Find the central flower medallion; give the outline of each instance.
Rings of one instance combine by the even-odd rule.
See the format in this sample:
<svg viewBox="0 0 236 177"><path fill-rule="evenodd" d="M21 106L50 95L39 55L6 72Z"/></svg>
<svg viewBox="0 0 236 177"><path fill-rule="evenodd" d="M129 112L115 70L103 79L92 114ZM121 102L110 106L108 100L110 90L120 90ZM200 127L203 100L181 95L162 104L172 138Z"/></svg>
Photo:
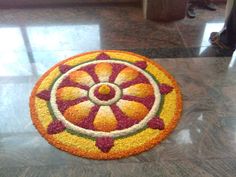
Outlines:
<svg viewBox="0 0 236 177"><path fill-rule="evenodd" d="M120 88L116 85L111 83L101 83L93 85L89 91L89 95L88 95L90 100L95 103L95 104L100 105L106 106L111 105L118 101L121 97L122 93Z"/></svg>

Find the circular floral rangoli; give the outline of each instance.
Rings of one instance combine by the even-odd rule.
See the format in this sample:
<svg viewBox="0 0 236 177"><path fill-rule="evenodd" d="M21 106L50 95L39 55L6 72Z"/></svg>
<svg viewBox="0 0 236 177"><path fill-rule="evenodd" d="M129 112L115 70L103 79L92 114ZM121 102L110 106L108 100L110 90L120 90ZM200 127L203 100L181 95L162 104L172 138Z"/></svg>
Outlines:
<svg viewBox="0 0 236 177"><path fill-rule="evenodd" d="M62 150L78 156L95 159L115 159L130 156L148 150L164 139L176 126L182 110L182 102L180 90L174 78L159 65L152 61L142 56L128 52L107 50L109 51L96 51L76 56L68 59L54 66L41 77L33 89L30 99L30 106L31 116L34 124L43 137L51 144Z"/></svg>

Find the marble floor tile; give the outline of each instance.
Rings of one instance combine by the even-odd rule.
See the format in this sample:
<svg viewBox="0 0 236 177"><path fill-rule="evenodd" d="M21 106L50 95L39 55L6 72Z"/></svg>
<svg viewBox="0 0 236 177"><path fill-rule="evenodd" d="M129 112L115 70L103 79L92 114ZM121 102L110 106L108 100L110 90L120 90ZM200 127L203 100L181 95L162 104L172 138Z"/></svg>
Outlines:
<svg viewBox="0 0 236 177"><path fill-rule="evenodd" d="M41 73L35 76L8 76L8 81L0 79L0 105L1 118L0 121L0 160L1 168L0 172L6 176L11 176L15 173L21 174L21 176L54 176L65 176L69 174L72 176L79 173L91 175L124 176L144 175L144 171L151 176L187 176L191 173L195 176L217 176L214 167L221 166L216 171L221 175L229 176L233 174L236 161L235 149L236 141L235 137L236 113L236 104L235 97L236 83L234 78L236 73L234 69L235 65L231 62L234 58L198 58L154 59L175 76L181 87L183 95L184 104L182 117L177 127L171 135L159 145L147 152L125 159L109 161L96 161L75 157L71 155L60 151L50 145L41 137L33 126L30 118L28 106L28 98L31 90L37 78ZM114 170L118 167L126 169L128 167L129 171ZM223 163L228 170L220 169ZM39 65L33 63L34 67L37 69ZM37 63L43 65L43 59ZM94 170L88 169L92 166Z"/></svg>
<svg viewBox="0 0 236 177"><path fill-rule="evenodd" d="M207 46L211 46L208 40L211 33L212 32L217 32L221 30L224 24L224 17L225 5L223 4L218 4L218 7L216 11L210 11L201 7L196 7L196 18L192 19L190 18L186 18L176 23L177 28L179 31L186 47L202 47L202 49L198 52L202 53L205 50Z"/></svg>
<svg viewBox="0 0 236 177"><path fill-rule="evenodd" d="M236 173L236 78L236 62L235 54L231 57L226 57L219 51L216 57L191 57L193 53L198 56L207 56L209 45L207 38L213 25L223 22L224 6L220 6L216 12L210 12L203 9L196 10L199 15L195 20L187 19L172 23L157 23L143 20L141 8L137 6L125 6L121 8L117 6L104 6L64 8L6 9L0 11L0 138L0 177L11 177L15 176L26 177L62 177L66 176L101 177L142 177L146 176L155 177L163 176L174 177L233 177ZM122 49L144 54L148 51L148 56L168 70L177 80L181 88L184 102L181 120L172 134L164 141L149 151L136 156L118 160L106 161L97 161L76 157L58 150L46 142L39 134L32 124L29 112L28 101L30 93L35 83L40 76L53 65L62 60L79 53L98 49ZM156 60L155 56L164 56Z"/></svg>
<svg viewBox="0 0 236 177"><path fill-rule="evenodd" d="M36 166L11 168L12 167L4 168L0 168L0 174L2 177L15 176L33 176L46 176L50 177L59 176L67 176L74 177L81 176L88 177L92 176L99 177L117 177L121 176L126 177L141 177L145 176L156 177L164 176L173 177L186 177L190 176L197 177L219 177L224 176L229 177L233 177L235 173L235 167L236 165L234 160L230 158L224 159L198 160L191 160L169 161L163 161L159 163L138 163L120 164L112 165L114 164L86 165L78 165L80 166L69 165L40 166L34 167Z"/></svg>
<svg viewBox="0 0 236 177"><path fill-rule="evenodd" d="M213 22L209 21L209 22L198 24L193 23L187 24L177 24L177 28L179 28L182 37L185 45L188 46L193 47L197 47L201 46L202 48L200 52L201 53L203 52L205 48L204 47L210 46L209 37L212 32L216 32L221 31L222 27L223 29L224 21Z"/></svg>
<svg viewBox="0 0 236 177"><path fill-rule="evenodd" d="M142 9L140 6L120 5L91 6L80 6L59 8L7 9L0 10L0 36L2 40L0 42L0 51L15 51L26 52L30 59L42 52L53 53L67 51L77 51L77 53L86 51L102 49L121 49L134 51L135 49L141 51L150 57L170 56L177 57L206 56L227 56L231 55L213 48L208 48L210 45L208 41L209 35L213 30L220 30L224 21L224 5L217 5L219 6L216 12L212 12L201 8L197 10L198 16L194 19L185 19L170 23L164 23L148 21L143 18ZM157 54L150 53L150 48L159 49Z"/></svg>
<svg viewBox="0 0 236 177"><path fill-rule="evenodd" d="M2 10L0 13L0 31L5 37L10 35L17 40L13 47L7 45L2 50L16 48L19 50L26 47L29 52L47 51L70 50L87 51L97 49L147 48L151 47L184 47L181 37L178 33L175 33L175 24L163 24L147 21L143 17L141 7L130 7L113 5L108 7L104 6L99 7L93 6L92 8L84 6L81 7L69 8L23 9ZM3 38L2 43L13 40Z"/></svg>

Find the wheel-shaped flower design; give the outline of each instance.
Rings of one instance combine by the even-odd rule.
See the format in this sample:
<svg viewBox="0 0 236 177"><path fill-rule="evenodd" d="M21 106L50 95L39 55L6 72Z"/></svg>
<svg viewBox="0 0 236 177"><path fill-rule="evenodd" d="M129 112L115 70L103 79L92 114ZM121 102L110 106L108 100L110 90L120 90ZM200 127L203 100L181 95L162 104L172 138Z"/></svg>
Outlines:
<svg viewBox="0 0 236 177"><path fill-rule="evenodd" d="M158 65L141 56L125 52L117 51L99 51L77 56L60 63L47 72L38 82L33 90L30 102L32 119L37 128L40 132L50 143L63 150L85 157L97 159L110 159L119 158L138 153L150 148L155 144L162 140L175 126L181 111L181 96L177 84L171 76ZM130 143L135 143L130 146L124 143Z"/></svg>

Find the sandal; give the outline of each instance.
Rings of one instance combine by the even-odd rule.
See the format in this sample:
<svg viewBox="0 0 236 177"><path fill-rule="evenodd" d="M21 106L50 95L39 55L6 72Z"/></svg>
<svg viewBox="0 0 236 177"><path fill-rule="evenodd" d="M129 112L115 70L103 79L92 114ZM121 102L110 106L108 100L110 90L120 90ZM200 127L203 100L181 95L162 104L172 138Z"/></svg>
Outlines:
<svg viewBox="0 0 236 177"><path fill-rule="evenodd" d="M212 32L210 36L209 41L212 45L216 46L222 49L232 49L230 47L226 45L222 42L220 41L220 37L219 33L215 32Z"/></svg>
<svg viewBox="0 0 236 177"><path fill-rule="evenodd" d="M220 34L217 32L213 32L210 34L210 38L209 39L211 43L215 41L216 39L217 41L217 37L218 38Z"/></svg>
<svg viewBox="0 0 236 177"><path fill-rule="evenodd" d="M187 16L190 18L195 18L196 16L196 14L194 6L191 4L190 4L187 10Z"/></svg>

